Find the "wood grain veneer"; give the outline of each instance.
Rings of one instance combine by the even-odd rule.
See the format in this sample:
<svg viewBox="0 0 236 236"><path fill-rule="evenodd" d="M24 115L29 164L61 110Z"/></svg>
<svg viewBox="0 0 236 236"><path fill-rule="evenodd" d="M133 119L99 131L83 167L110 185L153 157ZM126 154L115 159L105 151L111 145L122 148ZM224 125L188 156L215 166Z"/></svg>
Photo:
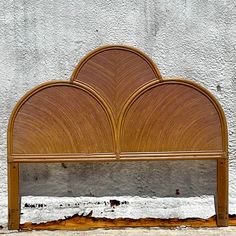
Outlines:
<svg viewBox="0 0 236 236"><path fill-rule="evenodd" d="M204 92L195 89L190 85L182 81L166 81L162 83L151 83L144 92L141 89L139 92L129 104L122 116L122 121L120 135L121 151L130 152L138 151L139 152L195 151L199 151L222 150L224 140L222 139L220 117L212 102L208 98Z"/></svg>
<svg viewBox="0 0 236 236"><path fill-rule="evenodd" d="M93 51L85 57L83 58L74 71L71 78L71 82L84 82L97 90L106 100L112 108L116 119L127 98L138 88L145 83L154 80L162 81L162 78L159 71L153 62L143 53L138 50L131 48L120 46L107 46Z"/></svg>
<svg viewBox="0 0 236 236"><path fill-rule="evenodd" d="M12 136L13 140L12 153L17 154L44 154L67 153L114 153L114 143L115 137L113 131L114 130L112 121L106 108L95 94L90 91L84 86L75 85L68 83L57 82L45 85L36 91L33 96L30 96L25 99L14 120L14 125L12 129Z"/></svg>

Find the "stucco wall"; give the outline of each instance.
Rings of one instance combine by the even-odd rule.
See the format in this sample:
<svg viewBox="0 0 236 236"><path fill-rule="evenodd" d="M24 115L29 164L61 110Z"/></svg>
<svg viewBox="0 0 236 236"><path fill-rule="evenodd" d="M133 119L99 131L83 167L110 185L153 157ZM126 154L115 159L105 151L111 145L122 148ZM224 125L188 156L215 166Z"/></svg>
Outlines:
<svg viewBox="0 0 236 236"><path fill-rule="evenodd" d="M0 4L0 120L0 224L7 224L7 193L6 146L7 124L11 112L17 100L35 85L51 80L68 80L77 62L89 51L101 45L110 44L124 44L136 47L147 53L157 64L163 76L180 76L194 81L206 87L218 98L224 109L227 117L229 130L230 212L236 215L236 80L236 2L232 0L202 0L150 1L132 0L128 1L116 0L89 0L83 1L71 0L45 1L2 0ZM50 202L48 210L54 219L65 217L58 212L60 205L68 206L67 201L77 202L77 196L88 196L95 201L93 197L116 196L125 196L126 201L131 201L136 196L142 197L140 204L150 203L152 197L184 197L185 204L196 207L191 208L196 216L206 217L202 212L201 203L208 212L212 212L212 200L205 201L204 195L213 196L215 189L215 181L216 167L214 162L189 161L185 162L127 163L80 164L21 165L21 183L22 195L40 196L35 200L25 197L22 205L33 202ZM172 209L162 214L156 213L156 217L169 217L173 215L181 217L192 217L192 212L188 214L188 210L179 208L179 201L173 198L168 198L168 204L159 205L165 199L158 199L156 206ZM136 205L128 211L130 217L143 217L142 209ZM27 220L41 221L35 215L30 218L30 207L24 209ZM66 215L74 214L75 209L68 207ZM71 198L57 198L62 196Z"/></svg>

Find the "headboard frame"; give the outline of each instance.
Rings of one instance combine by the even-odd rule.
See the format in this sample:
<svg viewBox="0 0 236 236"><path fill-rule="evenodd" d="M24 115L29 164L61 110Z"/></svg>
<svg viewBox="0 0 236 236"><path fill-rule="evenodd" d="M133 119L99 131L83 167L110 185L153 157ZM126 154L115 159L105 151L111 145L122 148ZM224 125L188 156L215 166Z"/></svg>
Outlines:
<svg viewBox="0 0 236 236"><path fill-rule="evenodd" d="M224 113L218 101L211 93L201 86L191 81L180 79L163 79L159 71L150 58L138 50L125 46L114 45L97 49L84 57L75 69L69 81L53 81L38 86L25 95L16 105L9 120L8 133L9 229L19 229L20 218L19 163L72 162L126 161L183 160L217 160L217 226L228 226L228 151L227 126Z"/></svg>

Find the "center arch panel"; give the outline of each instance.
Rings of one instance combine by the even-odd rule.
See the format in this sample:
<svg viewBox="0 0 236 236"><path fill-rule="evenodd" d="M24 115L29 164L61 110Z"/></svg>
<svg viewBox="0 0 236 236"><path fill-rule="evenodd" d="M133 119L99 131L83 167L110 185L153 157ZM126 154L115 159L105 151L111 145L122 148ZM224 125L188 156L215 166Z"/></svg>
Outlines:
<svg viewBox="0 0 236 236"><path fill-rule="evenodd" d="M104 46L93 51L84 57L76 67L72 74L71 81L75 83L82 82L92 87L105 99L112 109L115 119L117 120L119 114L128 97L142 85L153 80L162 81L161 75L157 67L149 57L142 52L132 47L116 45L112 45L110 46Z"/></svg>

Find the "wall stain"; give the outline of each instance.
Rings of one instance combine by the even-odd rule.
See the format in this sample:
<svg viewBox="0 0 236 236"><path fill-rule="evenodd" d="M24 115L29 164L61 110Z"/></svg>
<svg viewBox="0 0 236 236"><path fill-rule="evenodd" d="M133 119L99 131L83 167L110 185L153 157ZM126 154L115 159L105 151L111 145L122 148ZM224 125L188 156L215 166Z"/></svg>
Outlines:
<svg viewBox="0 0 236 236"><path fill-rule="evenodd" d="M110 206L112 207L119 206L121 204L120 201L113 199L114 200L110 200Z"/></svg>
<svg viewBox="0 0 236 236"><path fill-rule="evenodd" d="M48 205L40 203L34 204L25 203L24 206L26 208L42 208L47 206Z"/></svg>
<svg viewBox="0 0 236 236"><path fill-rule="evenodd" d="M176 194L177 196L181 194L180 193L179 189L176 189Z"/></svg>
<svg viewBox="0 0 236 236"><path fill-rule="evenodd" d="M68 166L64 163L61 163L61 166L66 169L67 167Z"/></svg>

